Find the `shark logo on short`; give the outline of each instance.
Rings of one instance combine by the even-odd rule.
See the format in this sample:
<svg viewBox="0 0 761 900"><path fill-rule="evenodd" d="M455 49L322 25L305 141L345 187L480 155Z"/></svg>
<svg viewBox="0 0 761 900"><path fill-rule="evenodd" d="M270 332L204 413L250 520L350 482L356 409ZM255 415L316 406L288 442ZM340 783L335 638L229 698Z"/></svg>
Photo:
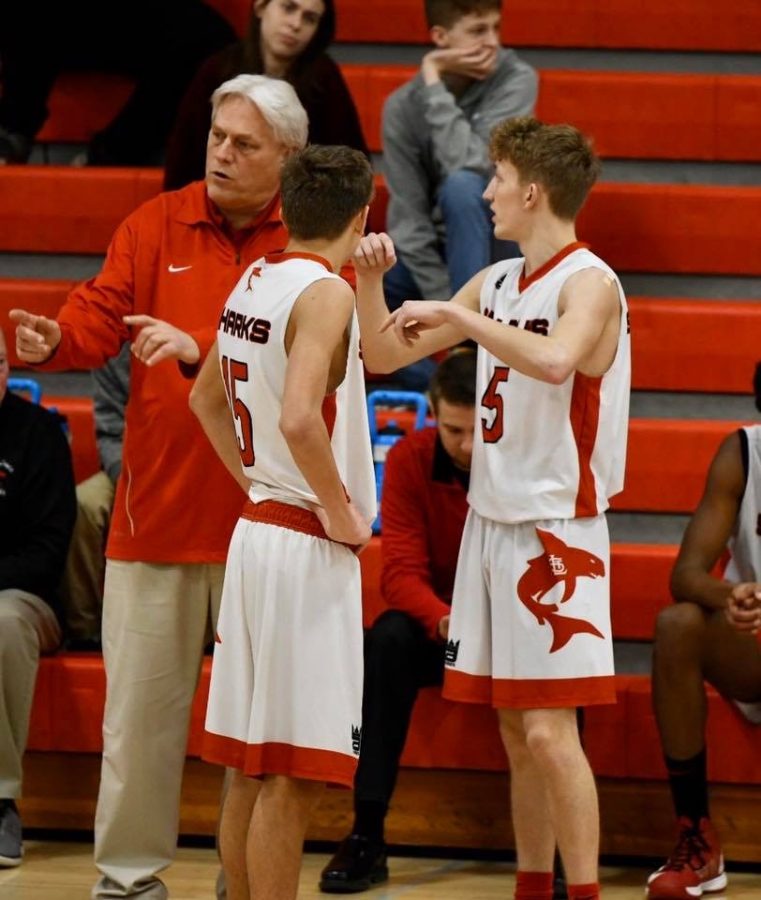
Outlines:
<svg viewBox="0 0 761 900"><path fill-rule="evenodd" d="M520 600L526 608L536 619L538 625L550 624L553 636L550 653L556 652L567 644L575 634L586 633L602 638L602 633L591 623L585 620L562 615L558 611L559 603L565 603L575 592L577 580L581 577L597 578L605 575L604 562L596 556L581 548L570 547L550 532L537 528L536 532L545 550L543 554L528 561L528 568L518 581L517 592ZM542 598L560 582L564 583L563 594L558 603L542 603Z"/></svg>

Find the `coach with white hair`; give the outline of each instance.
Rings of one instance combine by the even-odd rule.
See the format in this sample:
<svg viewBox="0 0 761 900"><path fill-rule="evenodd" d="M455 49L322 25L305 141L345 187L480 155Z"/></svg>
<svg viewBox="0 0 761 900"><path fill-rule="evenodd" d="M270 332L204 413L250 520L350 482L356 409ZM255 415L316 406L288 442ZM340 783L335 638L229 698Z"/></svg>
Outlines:
<svg viewBox="0 0 761 900"><path fill-rule="evenodd" d="M15 309L17 354L25 361L49 369L87 369L101 366L131 340L135 358L132 363L122 467L107 550L103 619L103 645L107 679L103 759L95 829L95 862L101 874L92 898L140 897L161 900L169 895L158 874L169 865L175 853L181 783L191 708L205 644L214 633L227 546L245 496L218 459L187 404L191 383L172 359L191 369L201 363L213 342L222 304L251 260L285 247L288 238L280 218L279 183L282 162L307 142L307 116L290 84L261 76L241 75L221 85L213 95L205 180L158 196L142 205L117 228L100 274L72 291L56 320Z"/></svg>

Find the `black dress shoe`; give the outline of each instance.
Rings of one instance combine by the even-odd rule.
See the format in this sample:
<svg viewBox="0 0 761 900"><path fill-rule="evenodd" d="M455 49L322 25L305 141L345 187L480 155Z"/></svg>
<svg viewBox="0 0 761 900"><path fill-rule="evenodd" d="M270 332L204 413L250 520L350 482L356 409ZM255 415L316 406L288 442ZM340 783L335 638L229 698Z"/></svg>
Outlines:
<svg viewBox="0 0 761 900"><path fill-rule="evenodd" d="M365 891L372 886L388 879L387 853L385 845L372 842L366 837L356 834L351 834L340 844L336 853L322 871L319 887L323 893L352 893Z"/></svg>

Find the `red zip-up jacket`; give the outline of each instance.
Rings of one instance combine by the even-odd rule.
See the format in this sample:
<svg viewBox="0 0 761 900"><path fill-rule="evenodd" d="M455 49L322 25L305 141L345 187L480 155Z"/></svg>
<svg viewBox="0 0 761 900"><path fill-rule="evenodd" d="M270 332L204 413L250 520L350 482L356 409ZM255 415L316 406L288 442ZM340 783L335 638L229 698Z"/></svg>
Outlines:
<svg viewBox="0 0 761 900"><path fill-rule="evenodd" d="M112 240L101 273L71 291L58 317L63 337L54 357L43 367L56 370L96 368L115 355L131 334L121 318L128 314L145 314L167 321L195 336L204 358L215 338L219 316L227 297L248 264L265 253L284 249L288 237L279 215L280 197L276 196L253 225L232 235L208 200L204 182L196 182L178 191L163 193L142 205L119 226ZM108 558L159 563L224 562L231 533L246 497L221 463L187 404L193 381L184 377L175 361L167 361L150 368L133 359L131 368L122 464L107 548Z"/></svg>
<svg viewBox="0 0 761 900"><path fill-rule="evenodd" d="M431 638L438 638L438 624L442 617L449 614L460 542L468 509L466 487L458 477L450 458L441 445L436 428L424 428L401 439L389 451L385 464L382 498L382 593L388 604L407 613L421 623Z"/></svg>

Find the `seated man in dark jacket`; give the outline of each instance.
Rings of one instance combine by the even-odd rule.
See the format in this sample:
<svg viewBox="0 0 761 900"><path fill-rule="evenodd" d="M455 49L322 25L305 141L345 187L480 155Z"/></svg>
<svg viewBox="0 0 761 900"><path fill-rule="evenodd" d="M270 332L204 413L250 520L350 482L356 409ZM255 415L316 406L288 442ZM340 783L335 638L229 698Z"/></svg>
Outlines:
<svg viewBox="0 0 761 900"><path fill-rule="evenodd" d="M444 657L456 563L465 519L475 416L476 356L471 350L455 352L437 368L429 388L437 426L412 433L392 447L386 460L382 501L383 595L391 609L382 614L366 634L361 755L355 781L355 820L352 830L322 873L320 888L324 893L358 892L388 878L383 826L393 791L414 704L420 687L443 684Z"/></svg>
<svg viewBox="0 0 761 900"><path fill-rule="evenodd" d="M61 635L56 606L56 590L63 569L76 514L75 486L69 447L56 415L6 390L9 370L5 339L0 330L0 867L20 865L22 858L21 824L15 802L21 791L21 764L26 742L39 655L54 650L60 642Z"/></svg>

